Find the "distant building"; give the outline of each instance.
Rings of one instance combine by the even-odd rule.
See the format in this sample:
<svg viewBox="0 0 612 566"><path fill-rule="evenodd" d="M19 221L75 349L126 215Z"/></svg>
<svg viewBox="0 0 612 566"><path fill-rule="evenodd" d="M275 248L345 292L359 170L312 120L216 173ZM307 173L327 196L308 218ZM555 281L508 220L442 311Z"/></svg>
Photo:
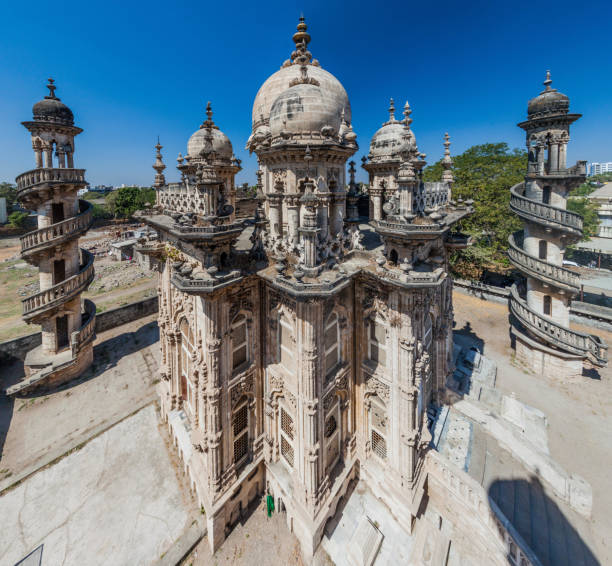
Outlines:
<svg viewBox="0 0 612 566"><path fill-rule="evenodd" d="M599 175L605 173L612 172L612 162L600 163L594 162L589 164L589 171L588 175L590 176Z"/></svg>
<svg viewBox="0 0 612 566"><path fill-rule="evenodd" d="M600 222L597 235L602 238L612 238L612 182L605 184L601 187L589 195L588 198L597 204L598 209L597 212Z"/></svg>
<svg viewBox="0 0 612 566"><path fill-rule="evenodd" d="M7 214L7 207L6 198L1 196L0 201L0 224L4 224L6 223L8 219Z"/></svg>

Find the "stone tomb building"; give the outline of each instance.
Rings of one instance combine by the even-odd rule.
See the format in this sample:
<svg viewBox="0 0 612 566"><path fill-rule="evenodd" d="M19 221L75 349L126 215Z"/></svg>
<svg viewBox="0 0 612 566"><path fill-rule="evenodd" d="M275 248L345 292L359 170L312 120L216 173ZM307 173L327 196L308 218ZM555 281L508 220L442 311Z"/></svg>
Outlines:
<svg viewBox="0 0 612 566"><path fill-rule="evenodd" d="M448 248L467 245L464 236L450 233L454 224L471 212L470 202L458 204L451 200L452 173L447 137L444 180L426 185L420 176L426 161L417 148L408 105L400 122L393 117L383 145L376 137L364 166L374 178L384 162L385 189L373 194L371 226L359 226L354 162L347 163L358 149L348 96L341 83L311 56L306 25L302 18L293 37L296 46L289 60L261 86L253 104L252 133L246 147L258 155L258 208L251 224L235 220L235 174L241 169L228 139L214 121L209 104L205 121L189 140L186 156L178 156L179 183L166 183L159 146L156 163L157 206L143 213L143 219L160 234L157 242L141 241L137 249L155 258L159 272L159 322L163 365L159 390L163 417L169 422L195 492L205 511L211 548L217 549L247 506L266 492L273 495L308 558L312 556L352 479L363 478L410 533L426 489L424 455L430 439L426 409L442 394L452 359L452 283L448 273Z"/></svg>

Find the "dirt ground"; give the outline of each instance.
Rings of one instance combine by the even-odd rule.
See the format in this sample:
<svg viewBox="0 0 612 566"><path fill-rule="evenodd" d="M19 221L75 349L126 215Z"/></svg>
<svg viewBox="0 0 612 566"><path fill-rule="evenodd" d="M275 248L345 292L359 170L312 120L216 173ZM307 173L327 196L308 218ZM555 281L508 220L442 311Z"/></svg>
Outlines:
<svg viewBox="0 0 612 566"><path fill-rule="evenodd" d="M20 259L19 238L5 238L0 241L0 341L7 340L38 331L39 327L29 325L21 320L21 300L39 290L37 268ZM155 273L140 267L134 262L119 262L108 256L100 255L95 258L95 278L87 292L82 295L96 302L97 312L101 312L152 296L156 294L157 278ZM81 240L83 248L99 250L107 246L114 232L109 229L90 230Z"/></svg>
<svg viewBox="0 0 612 566"><path fill-rule="evenodd" d="M593 491L593 509L590 524L596 548L591 549L602 564L612 564L612 542L609 535L612 531L612 492L610 478L612 467L612 369L608 367L599 370L599 375L594 377L584 376L569 380L549 379L539 375L528 374L514 364L510 343L507 305L482 300L456 291L453 296L454 301L456 338L468 337L478 342L484 355L496 362L498 369L496 387L504 394L515 393L519 400L543 411L548 419L548 435L550 454L568 472L580 475L588 481ZM599 336L612 346L612 334L595 328L572 324L573 328Z"/></svg>

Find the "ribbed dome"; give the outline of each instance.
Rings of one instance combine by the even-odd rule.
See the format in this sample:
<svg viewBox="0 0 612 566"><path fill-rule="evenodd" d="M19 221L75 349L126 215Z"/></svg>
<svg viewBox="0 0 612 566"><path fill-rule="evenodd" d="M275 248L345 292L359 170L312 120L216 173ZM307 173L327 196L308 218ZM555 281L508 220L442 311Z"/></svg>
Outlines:
<svg viewBox="0 0 612 566"><path fill-rule="evenodd" d="M533 117L558 114L567 114L569 110L569 97L551 88L550 72L548 70L545 82L544 80L545 89L539 95L528 102L528 116Z"/></svg>
<svg viewBox="0 0 612 566"><path fill-rule="evenodd" d="M52 122L62 125L74 126L74 117L71 110L54 95L55 88L53 79L49 79L48 87L51 94L35 104L32 110L34 121Z"/></svg>
<svg viewBox="0 0 612 566"><path fill-rule="evenodd" d="M335 98L326 96L326 92L318 86L311 84L296 84L279 95L272 105L270 112L270 131L273 139L280 135L295 134L306 135L312 133L317 137L321 136L330 137L337 134L340 128L342 111L345 106Z"/></svg>

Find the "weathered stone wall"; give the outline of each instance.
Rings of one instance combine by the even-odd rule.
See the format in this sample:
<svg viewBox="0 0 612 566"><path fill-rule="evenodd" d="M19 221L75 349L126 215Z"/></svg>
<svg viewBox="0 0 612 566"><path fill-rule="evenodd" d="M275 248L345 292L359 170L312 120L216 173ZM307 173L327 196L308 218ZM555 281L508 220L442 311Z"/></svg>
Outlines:
<svg viewBox="0 0 612 566"><path fill-rule="evenodd" d="M158 312L158 296L149 298L124 305L100 314L96 315L96 332L102 332L152 314ZM7 341L0 342L0 362L13 358L15 358L23 360L28 351L40 345L42 340L41 332L38 332Z"/></svg>

